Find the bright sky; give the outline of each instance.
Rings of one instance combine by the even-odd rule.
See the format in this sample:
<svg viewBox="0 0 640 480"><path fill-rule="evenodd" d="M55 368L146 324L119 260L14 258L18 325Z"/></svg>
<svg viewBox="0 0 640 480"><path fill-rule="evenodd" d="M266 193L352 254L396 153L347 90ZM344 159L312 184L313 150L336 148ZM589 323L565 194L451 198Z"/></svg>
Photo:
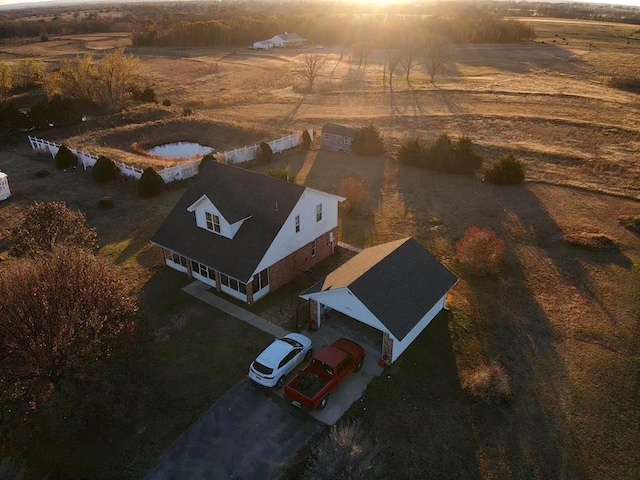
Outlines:
<svg viewBox="0 0 640 480"><path fill-rule="evenodd" d="M640 0L581 0L582 2L587 3L603 3L621 5L632 6L636 6L640 7ZM19 3L46 3L57 0L0 0L0 6L4 6ZM79 4L86 3L85 0L66 0L64 3L70 4L77 3ZM371 3L391 3L390 0L371 0ZM397 0L402 1L404 0Z"/></svg>

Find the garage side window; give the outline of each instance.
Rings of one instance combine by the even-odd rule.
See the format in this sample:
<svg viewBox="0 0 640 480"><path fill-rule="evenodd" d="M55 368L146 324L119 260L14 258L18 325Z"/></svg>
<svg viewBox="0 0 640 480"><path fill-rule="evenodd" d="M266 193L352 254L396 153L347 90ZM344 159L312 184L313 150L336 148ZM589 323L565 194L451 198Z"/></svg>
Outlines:
<svg viewBox="0 0 640 480"><path fill-rule="evenodd" d="M316 207L316 221L318 222L322 220L322 204L318 204Z"/></svg>
<svg viewBox="0 0 640 480"><path fill-rule="evenodd" d="M298 215L299 216L295 216L295 232L298 233L300 232L300 216Z"/></svg>

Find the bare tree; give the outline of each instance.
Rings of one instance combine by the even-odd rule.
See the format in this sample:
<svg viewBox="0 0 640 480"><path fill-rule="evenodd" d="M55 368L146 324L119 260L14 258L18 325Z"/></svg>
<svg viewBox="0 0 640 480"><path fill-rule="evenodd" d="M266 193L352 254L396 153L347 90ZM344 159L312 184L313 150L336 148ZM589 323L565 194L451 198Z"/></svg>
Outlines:
<svg viewBox="0 0 640 480"><path fill-rule="evenodd" d="M401 61L402 57L402 52L398 50L390 50L386 52L385 63L388 67L389 79L390 90L394 90L392 85L394 72L398 65Z"/></svg>
<svg viewBox="0 0 640 480"><path fill-rule="evenodd" d="M406 44L403 48L400 62L406 73L406 80L408 84L411 71L416 65L417 55L417 51L414 45L410 44Z"/></svg>
<svg viewBox="0 0 640 480"><path fill-rule="evenodd" d="M87 380L97 374L97 361L110 355L119 338L134 328L133 318L137 310L137 301L127 281L114 265L85 251L65 245L34 259L17 259L6 262L0 269L0 375L0 384L10 387L10 392L2 392L12 398L36 402L45 401L62 382Z"/></svg>
<svg viewBox="0 0 640 480"><path fill-rule="evenodd" d="M449 43L445 37L432 36L427 39L425 48L424 67L428 75L429 74L431 83L433 83L436 76L441 73L444 68L450 60L450 54Z"/></svg>
<svg viewBox="0 0 640 480"><path fill-rule="evenodd" d="M324 69L327 64L327 58L325 55L317 54L305 54L303 57L299 72L307 82L308 91L312 91L313 84L320 72Z"/></svg>

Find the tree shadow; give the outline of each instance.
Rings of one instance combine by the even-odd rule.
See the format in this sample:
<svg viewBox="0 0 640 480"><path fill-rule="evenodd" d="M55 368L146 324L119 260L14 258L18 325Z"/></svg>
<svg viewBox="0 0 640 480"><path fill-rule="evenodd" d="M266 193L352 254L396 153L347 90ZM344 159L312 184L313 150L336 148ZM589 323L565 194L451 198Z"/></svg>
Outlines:
<svg viewBox="0 0 640 480"><path fill-rule="evenodd" d="M442 222L438 229L426 228L419 230L419 239L437 252L448 255L451 249L438 247L443 240L452 245L470 225L489 226L502 238L508 239L504 265L499 277L466 277L463 295L474 313L457 344L473 343L478 346L475 354L464 347L458 360L464 370L494 360L503 365L511 378L515 395L511 403L501 407L470 404L478 449L478 461L500 478L580 478L583 473L583 459L572 429L571 385L566 367L556 345L559 335L538 298L539 286L532 282L529 259L523 264L522 250L531 255L543 255L539 261L550 260L552 272L560 277L560 281L576 289L584 297L599 301L586 272L578 259L562 246L562 232L539 199L526 187L500 187L484 184L473 178L423 172L413 167L401 167L399 175L399 193L408 208L415 211L414 218L436 217ZM523 238L515 237L511 215L517 217ZM537 249L544 244L542 253Z"/></svg>

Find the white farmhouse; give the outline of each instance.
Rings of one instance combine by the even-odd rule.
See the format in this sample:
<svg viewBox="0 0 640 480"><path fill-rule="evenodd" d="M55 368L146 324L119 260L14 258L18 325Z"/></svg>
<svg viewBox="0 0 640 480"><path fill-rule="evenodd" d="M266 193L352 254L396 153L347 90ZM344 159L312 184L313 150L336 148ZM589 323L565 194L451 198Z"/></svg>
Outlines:
<svg viewBox="0 0 640 480"><path fill-rule="evenodd" d="M258 41L253 43L252 47L253 49L262 50L270 50L273 48L274 44L269 40L261 40L263 41Z"/></svg>
<svg viewBox="0 0 640 480"><path fill-rule="evenodd" d="M307 41L306 39L294 33L288 33L286 32L282 34L278 34L267 40L267 41L272 43L275 47L282 48L286 48L299 47L304 45Z"/></svg>
<svg viewBox="0 0 640 480"><path fill-rule="evenodd" d="M331 254L337 244L338 204L346 199L341 197L225 164L204 160L199 174L151 239L152 243L162 248L165 264L250 305L284 285Z"/></svg>

